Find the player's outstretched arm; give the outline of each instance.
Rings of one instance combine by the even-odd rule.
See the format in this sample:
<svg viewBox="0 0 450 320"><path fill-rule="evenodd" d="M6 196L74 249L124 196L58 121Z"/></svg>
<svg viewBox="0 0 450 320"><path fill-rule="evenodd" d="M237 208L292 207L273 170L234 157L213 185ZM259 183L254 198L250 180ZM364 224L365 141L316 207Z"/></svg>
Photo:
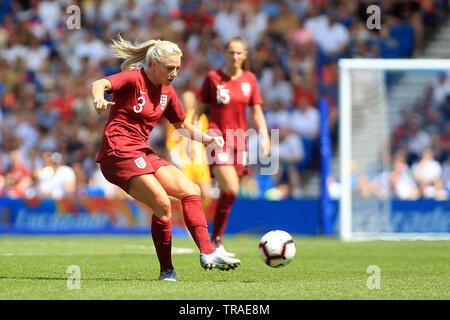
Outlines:
<svg viewBox="0 0 450 320"><path fill-rule="evenodd" d="M207 145L214 143L219 147L223 147L224 143L223 137L219 136L211 136L202 131L198 128L197 128L192 124L186 121L180 121L182 122L173 123L173 126L177 129L182 129L177 131L182 135L193 140L200 142Z"/></svg>
<svg viewBox="0 0 450 320"><path fill-rule="evenodd" d="M104 112L107 108L108 106L112 106L116 103L105 100L104 96L104 92L112 89L112 86L110 81L106 79L101 79L92 83L92 87L93 105L97 113L100 114Z"/></svg>
<svg viewBox="0 0 450 320"><path fill-rule="evenodd" d="M257 105L253 105L251 109L253 121L255 125L255 126L259 133L261 138L261 148L262 146L261 156L265 157L269 155L270 153L271 146L270 145L270 139L268 133L267 125L265 119L265 117L260 104L255 104Z"/></svg>

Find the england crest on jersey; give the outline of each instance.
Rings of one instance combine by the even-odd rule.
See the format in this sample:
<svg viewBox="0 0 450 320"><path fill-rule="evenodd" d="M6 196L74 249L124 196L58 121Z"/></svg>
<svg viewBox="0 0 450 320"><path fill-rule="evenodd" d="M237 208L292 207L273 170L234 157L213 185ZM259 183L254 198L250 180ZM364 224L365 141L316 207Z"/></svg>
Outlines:
<svg viewBox="0 0 450 320"><path fill-rule="evenodd" d="M163 107L165 107L167 103L168 96L164 94L161 94L160 97L160 105Z"/></svg>
<svg viewBox="0 0 450 320"><path fill-rule="evenodd" d="M143 158L142 156L134 160L135 163L138 168L143 169L146 167L146 162Z"/></svg>
<svg viewBox="0 0 450 320"><path fill-rule="evenodd" d="M249 83L245 82L243 82L242 84L241 82L241 88L243 93L247 98L250 95L251 87Z"/></svg>

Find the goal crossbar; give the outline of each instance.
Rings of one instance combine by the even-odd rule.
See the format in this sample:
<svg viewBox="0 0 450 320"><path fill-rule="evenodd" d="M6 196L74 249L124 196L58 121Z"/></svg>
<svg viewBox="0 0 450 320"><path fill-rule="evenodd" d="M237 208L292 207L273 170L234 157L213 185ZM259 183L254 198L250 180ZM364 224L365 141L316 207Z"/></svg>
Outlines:
<svg viewBox="0 0 450 320"><path fill-rule="evenodd" d="M388 71L403 70L437 70L450 69L450 59L340 59L338 62L339 70L384 70Z"/></svg>

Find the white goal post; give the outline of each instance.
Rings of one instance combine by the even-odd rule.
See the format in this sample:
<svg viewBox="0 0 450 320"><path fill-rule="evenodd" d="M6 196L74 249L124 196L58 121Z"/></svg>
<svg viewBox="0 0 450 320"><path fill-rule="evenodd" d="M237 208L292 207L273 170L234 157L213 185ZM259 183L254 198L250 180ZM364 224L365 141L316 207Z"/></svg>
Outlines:
<svg viewBox="0 0 450 320"><path fill-rule="evenodd" d="M392 232L387 228L381 232L375 232L354 230L354 209L352 201L352 173L350 164L353 160L352 153L352 130L356 124L352 124L352 105L356 94L370 94L370 88L365 89L364 84L359 84L358 90L352 90L354 72L371 73L375 77L382 79L385 71L437 71L450 72L450 59L340 59L338 63L339 71L339 142L340 201L339 206L339 232L341 239L345 241L382 239L391 240L450 240L450 232L411 232ZM388 118L387 109L389 108L383 83L377 90L377 101L373 100L374 93L370 98L371 104L385 104L377 109L377 116ZM379 139L387 139L385 143L389 144L390 135L382 133ZM364 112L361 107L356 112ZM443 222L448 223L447 217ZM389 208L381 210L390 210L389 204ZM376 223L380 224L381 220Z"/></svg>

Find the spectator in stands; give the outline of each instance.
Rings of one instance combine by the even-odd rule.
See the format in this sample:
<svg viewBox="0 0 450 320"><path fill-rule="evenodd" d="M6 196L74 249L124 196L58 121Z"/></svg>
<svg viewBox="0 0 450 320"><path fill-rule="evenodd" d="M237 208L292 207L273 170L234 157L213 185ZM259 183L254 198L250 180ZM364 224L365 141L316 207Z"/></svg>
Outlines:
<svg viewBox="0 0 450 320"><path fill-rule="evenodd" d="M9 170L5 173L5 184L7 192L7 196L14 198L21 198L25 197L27 189L32 185L32 175L24 163L23 157L19 150L15 150L10 153L11 161L11 166Z"/></svg>
<svg viewBox="0 0 450 320"><path fill-rule="evenodd" d="M38 5L37 9L39 17L47 31L51 32L55 30L62 19L61 15L62 13L61 6L57 0L44 0L46 1L41 1Z"/></svg>
<svg viewBox="0 0 450 320"><path fill-rule="evenodd" d="M446 98L450 95L450 78L445 73L441 73L438 77L434 82L432 85L432 102L435 106L439 106L445 103Z"/></svg>
<svg viewBox="0 0 450 320"><path fill-rule="evenodd" d="M253 49L260 40L262 35L265 31L267 27L268 21L268 16L266 12L261 9L261 2L254 1L256 2L248 2L246 10L243 12L241 21L242 27L242 35L246 40L250 49Z"/></svg>
<svg viewBox="0 0 450 320"><path fill-rule="evenodd" d="M222 53L222 44L221 39L218 35L213 35L211 41L211 42L208 47L208 50L207 55L209 64L211 67L211 69L216 69L221 68L225 65L226 61L226 60Z"/></svg>
<svg viewBox="0 0 450 320"><path fill-rule="evenodd" d="M14 133L21 141L21 145L20 149L23 154L26 155L29 153L30 149L34 147L37 143L39 138L39 133L37 127L37 118L36 114L25 111L19 115L18 120L14 129Z"/></svg>
<svg viewBox="0 0 450 320"><path fill-rule="evenodd" d="M392 3L392 6L390 11L391 17L396 19L399 23L404 24L410 25L414 30L414 42L415 48L420 54L423 50L424 46L424 30L422 18L421 1L409 0L400 0Z"/></svg>
<svg viewBox="0 0 450 320"><path fill-rule="evenodd" d="M425 113L421 116L424 118L424 131L428 133L430 136L437 135L442 131L442 116L439 111L433 108L426 106L424 112Z"/></svg>
<svg viewBox="0 0 450 320"><path fill-rule="evenodd" d="M241 14L236 7L236 3L231 0L226 0L221 2L222 8L215 17L214 21L214 25L213 29L217 32L222 40L222 43L225 43L229 38L233 37L240 36L241 32Z"/></svg>
<svg viewBox="0 0 450 320"><path fill-rule="evenodd" d="M28 44L26 53L27 69L33 71L35 71L39 69L47 58L49 57L50 51L48 47L40 43L39 39L30 33L27 34L29 41L28 39Z"/></svg>
<svg viewBox="0 0 450 320"><path fill-rule="evenodd" d="M389 199L390 195L390 175L389 168L385 168L382 172L369 179L369 176L364 182L364 178L361 182L362 187L361 190L361 195L364 197L369 197L374 196L378 199L385 200Z"/></svg>
<svg viewBox="0 0 450 320"><path fill-rule="evenodd" d="M319 112L317 108L311 105L307 98L303 96L299 98L298 104L290 116L289 127L296 133L301 137L305 139L314 140L318 138L320 122L319 121Z"/></svg>
<svg viewBox="0 0 450 320"><path fill-rule="evenodd" d="M287 36L288 42L288 46L295 49L304 49L300 51L306 51L312 47L314 43L313 35L310 30L305 27L302 20L296 18L295 24L288 32Z"/></svg>
<svg viewBox="0 0 450 320"><path fill-rule="evenodd" d="M44 128L48 130L54 127L60 116L58 109L52 107L52 106L48 101L44 101L41 105L36 112L37 118L38 123L39 127Z"/></svg>
<svg viewBox="0 0 450 320"><path fill-rule="evenodd" d="M364 197L371 196L372 192L370 184L368 177L364 174L358 171L358 163L354 160L352 160L349 165L351 174L350 179L350 188L353 193L360 195ZM330 175L327 179L327 187L329 192L332 199L339 199L341 195L341 182L336 176ZM375 194L376 190L373 190Z"/></svg>
<svg viewBox="0 0 450 320"><path fill-rule="evenodd" d="M199 36L203 35L214 26L214 17L207 9L205 1L200 1L195 3L195 7L192 11L184 12L182 17L185 27L186 25L186 30L187 34L195 34Z"/></svg>
<svg viewBox="0 0 450 320"><path fill-rule="evenodd" d="M308 29L311 33L315 42L317 42L317 40L322 31L326 29L328 25L328 17L322 10L322 6L318 3L313 3L307 12L307 16L304 24L306 29Z"/></svg>
<svg viewBox="0 0 450 320"><path fill-rule="evenodd" d="M90 64L94 65L98 65L102 60L107 58L108 51L106 46L103 41L99 40L96 36L94 30L88 29L85 39L78 43L75 48L75 56L80 59L88 56Z"/></svg>
<svg viewBox="0 0 450 320"><path fill-rule="evenodd" d="M39 130L40 135L39 136L39 142L38 147L40 152L46 151L55 152L57 151L58 144L57 139L57 133L55 128L49 129L48 129L44 127L40 127Z"/></svg>
<svg viewBox="0 0 450 320"><path fill-rule="evenodd" d="M393 154L400 149L403 149L407 147L407 140L411 132L411 128L413 120L414 121L413 117L418 117L411 108L405 107L401 113L401 121L398 125L393 128L392 134L391 145Z"/></svg>
<svg viewBox="0 0 450 320"><path fill-rule="evenodd" d="M287 128L289 124L290 120L290 115L284 102L284 100L279 99L274 101L267 103L266 120L267 126L269 130L274 129Z"/></svg>
<svg viewBox="0 0 450 320"><path fill-rule="evenodd" d="M72 115L74 111L74 105L76 97L73 93L72 87L70 83L66 81L60 83L57 89L57 93L51 98L49 102L52 107L56 109L59 113L61 118L65 119L69 119Z"/></svg>
<svg viewBox="0 0 450 320"><path fill-rule="evenodd" d="M446 122L441 133L437 135L437 139L438 139L437 143L439 146L439 150L440 154L438 155L438 159L442 161L447 158L450 154L450 122Z"/></svg>
<svg viewBox="0 0 450 320"><path fill-rule="evenodd" d="M441 197L440 192L442 192L443 184L441 178L442 171L442 167L440 163L434 159L434 153L432 149L426 146L423 151L420 160L412 166L412 171L416 182L419 188L420 193L422 197L428 198L432 198Z"/></svg>
<svg viewBox="0 0 450 320"><path fill-rule="evenodd" d="M443 121L450 121L450 94L449 94L445 97L444 101L438 108L441 113L443 117Z"/></svg>
<svg viewBox="0 0 450 320"><path fill-rule="evenodd" d="M264 11L267 15L268 17L272 18L280 16L281 11L280 13L281 7L279 1L273 0L267 0L269 1L264 1L261 7L262 11Z"/></svg>
<svg viewBox="0 0 450 320"><path fill-rule="evenodd" d="M289 105L292 103L293 95L293 91L291 83L287 79L287 74L283 68L279 66L275 66L273 69L273 77L271 82L268 88L265 88L265 93L263 92L264 97L269 101L275 101L282 100L285 105Z"/></svg>
<svg viewBox="0 0 450 320"><path fill-rule="evenodd" d="M298 106L300 98L304 98L307 100L308 104L313 106L317 105L317 91L314 83L308 80L310 78L306 75L310 74L306 70L302 68L302 71L295 72L291 72L290 78L292 82L293 86L293 100L292 102L293 106Z"/></svg>
<svg viewBox="0 0 450 320"><path fill-rule="evenodd" d="M39 196L44 198L49 197L56 199L61 199L61 198L73 195L76 189L76 177L73 169L65 164L63 157L60 152L49 153L51 152L44 152L43 155L44 166L35 173L38 180L38 184Z"/></svg>
<svg viewBox="0 0 450 320"><path fill-rule="evenodd" d="M37 170L43 166L43 160L37 144L28 152L27 157L24 157L24 163L28 170L32 173L33 179L33 187L35 187L36 182L36 178L35 174Z"/></svg>
<svg viewBox="0 0 450 320"><path fill-rule="evenodd" d="M274 183L280 192L280 199L290 196L294 198L298 198L302 196L302 193L300 181L300 174L298 168L298 164L304 159L304 153L302 141L299 135L285 127L279 128L279 141L278 145L274 144L274 150L278 149L278 153L280 164L280 168L274 177ZM283 184L287 186L279 186Z"/></svg>
<svg viewBox="0 0 450 320"><path fill-rule="evenodd" d="M317 30L312 31L314 34L315 40L318 46L327 57L334 61L341 57L343 57L345 53L350 42L350 35L348 30L344 25L337 21L337 12L333 12L328 15L327 23L323 25Z"/></svg>
<svg viewBox="0 0 450 320"><path fill-rule="evenodd" d="M353 58L373 58L375 57L373 51L372 52L368 42L364 40L357 40L355 46L355 52L352 57Z"/></svg>
<svg viewBox="0 0 450 320"><path fill-rule="evenodd" d="M299 20L295 13L291 11L289 4L286 2L282 2L279 7L279 12L276 16L276 18L274 22L274 29L285 37L287 38L291 30L298 26L297 22L299 21Z"/></svg>
<svg viewBox="0 0 450 320"><path fill-rule="evenodd" d="M416 161L421 155L425 148L431 147L432 140L430 134L423 130L422 125L422 119L414 116L411 120L410 133L408 137L408 142L407 146L409 151L408 159L408 163L412 163Z"/></svg>
<svg viewBox="0 0 450 320"><path fill-rule="evenodd" d="M86 173L81 163L79 162L74 162L71 167L73 171L75 178L74 195L81 196L86 194L87 180Z"/></svg>
<svg viewBox="0 0 450 320"><path fill-rule="evenodd" d="M420 191L414 179L406 161L405 155L398 153L393 157L393 162L392 171L390 175L390 181L394 196L398 198L404 200L414 200L420 198Z"/></svg>

